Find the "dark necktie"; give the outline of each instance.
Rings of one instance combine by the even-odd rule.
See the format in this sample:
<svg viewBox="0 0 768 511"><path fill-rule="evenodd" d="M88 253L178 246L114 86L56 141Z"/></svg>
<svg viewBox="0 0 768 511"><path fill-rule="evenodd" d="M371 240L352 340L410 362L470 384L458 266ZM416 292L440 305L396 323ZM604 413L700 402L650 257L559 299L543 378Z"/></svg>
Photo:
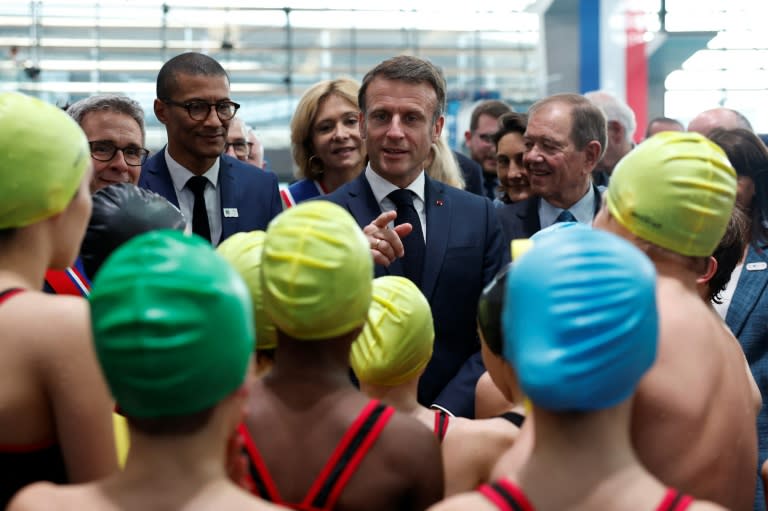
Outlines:
<svg viewBox="0 0 768 511"><path fill-rule="evenodd" d="M566 209L561 212L558 216L555 221L555 223L566 222L576 222L577 220L573 214L568 210Z"/></svg>
<svg viewBox="0 0 768 511"><path fill-rule="evenodd" d="M396 205L397 217L395 220L395 225L399 225L403 223L410 223L414 230L407 236L403 238L404 252L403 258L401 259L405 276L420 287L424 262L425 252L425 246L423 233L419 216L413 204L413 193L406 189L399 189L390 193L388 197Z"/></svg>
<svg viewBox="0 0 768 511"><path fill-rule="evenodd" d="M204 195L204 192L208 179L202 176L194 176L188 180L186 186L194 193L194 200L192 224L192 229L194 233L211 242L211 236L209 223Z"/></svg>

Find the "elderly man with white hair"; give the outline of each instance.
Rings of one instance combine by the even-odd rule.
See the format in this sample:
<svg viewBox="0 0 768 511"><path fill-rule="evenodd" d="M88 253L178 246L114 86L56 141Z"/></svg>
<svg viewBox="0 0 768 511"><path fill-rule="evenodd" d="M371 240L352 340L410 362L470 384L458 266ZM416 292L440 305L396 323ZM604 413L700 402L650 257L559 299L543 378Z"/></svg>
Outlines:
<svg viewBox="0 0 768 511"><path fill-rule="evenodd" d="M633 136L637 127L635 114L628 104L605 91L600 91L585 92L584 96L603 111L607 122L607 131L608 137L605 153L593 171L593 182L599 186L607 186L612 172L617 163L634 147Z"/></svg>

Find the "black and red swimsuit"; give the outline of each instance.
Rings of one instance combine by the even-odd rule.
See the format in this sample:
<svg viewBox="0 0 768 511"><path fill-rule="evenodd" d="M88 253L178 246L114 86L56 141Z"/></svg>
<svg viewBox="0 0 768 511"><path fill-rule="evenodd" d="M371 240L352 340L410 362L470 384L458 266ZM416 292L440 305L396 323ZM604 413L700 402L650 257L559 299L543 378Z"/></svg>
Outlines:
<svg viewBox="0 0 768 511"><path fill-rule="evenodd" d="M31 483L43 480L61 484L68 483L68 478L62 452L59 445L54 441L37 444L18 445L14 444L4 445L0 444L0 498L0 509L5 509L11 498L19 489ZM18 287L0 291L0 304L12 297L24 291Z"/></svg>
<svg viewBox="0 0 768 511"><path fill-rule="evenodd" d="M524 493L518 486L507 479L501 479L489 484L481 485L477 490L501 511L535 511L535 509ZM685 511L693 502L692 497L685 495L674 489L669 488L656 511Z"/></svg>
<svg viewBox="0 0 768 511"><path fill-rule="evenodd" d="M333 510L344 488L381 433L393 414L394 408L382 404L376 400L372 400L364 408L346 432L304 498L300 503L286 502L281 496L268 470L264 461L244 424L239 425L239 433L244 442L248 460L249 472L253 493L265 500L299 511L329 511Z"/></svg>
<svg viewBox="0 0 768 511"><path fill-rule="evenodd" d="M442 410L436 410L435 415L433 431L438 441L442 443L447 432L451 416L446 412Z"/></svg>

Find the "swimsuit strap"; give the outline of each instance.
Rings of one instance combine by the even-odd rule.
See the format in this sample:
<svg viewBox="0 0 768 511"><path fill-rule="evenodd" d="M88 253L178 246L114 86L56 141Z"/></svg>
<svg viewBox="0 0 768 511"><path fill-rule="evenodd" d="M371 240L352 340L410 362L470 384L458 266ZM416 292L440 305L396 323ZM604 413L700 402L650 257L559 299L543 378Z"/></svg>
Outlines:
<svg viewBox="0 0 768 511"><path fill-rule="evenodd" d="M503 418L512 423L518 427L521 427L525 420L525 416L519 413L513 411L509 411L500 415L499 418Z"/></svg>
<svg viewBox="0 0 768 511"><path fill-rule="evenodd" d="M1 303L18 294L25 290L22 288L8 288L0 292L0 303Z"/></svg>
<svg viewBox="0 0 768 511"><path fill-rule="evenodd" d="M375 442L394 413L394 409L372 399L365 407L347 430L309 490L303 501L298 504L287 503L280 495L276 485L269 472L264 461L250 435L245 424L241 423L237 429L244 442L244 452L248 457L249 478L247 482L253 493L268 501L295 509L317 509L332 510L346 485Z"/></svg>
<svg viewBox="0 0 768 511"><path fill-rule="evenodd" d="M285 505L285 503L278 492L277 487L268 470L264 461L259 452L248 431L247 427L243 422L238 427L238 432L244 444L243 451L248 460L248 474L247 483L251 492L268 501Z"/></svg>
<svg viewBox="0 0 768 511"><path fill-rule="evenodd" d="M339 443L320 474L311 487L304 502L316 508L332 510L346 485L353 474L373 445L394 413L394 408L382 404L377 400L371 400L346 432Z"/></svg>
<svg viewBox="0 0 768 511"><path fill-rule="evenodd" d="M481 485L477 490L495 505L501 511L535 511L533 506L519 487L507 479L500 479L489 484Z"/></svg>
<svg viewBox="0 0 768 511"><path fill-rule="evenodd" d="M693 498L680 492L673 488L669 488L657 509L657 511L685 511L693 502Z"/></svg>
<svg viewBox="0 0 768 511"><path fill-rule="evenodd" d="M450 420L450 415L446 412L442 410L435 410L434 426L433 431L439 442L442 443L447 431Z"/></svg>

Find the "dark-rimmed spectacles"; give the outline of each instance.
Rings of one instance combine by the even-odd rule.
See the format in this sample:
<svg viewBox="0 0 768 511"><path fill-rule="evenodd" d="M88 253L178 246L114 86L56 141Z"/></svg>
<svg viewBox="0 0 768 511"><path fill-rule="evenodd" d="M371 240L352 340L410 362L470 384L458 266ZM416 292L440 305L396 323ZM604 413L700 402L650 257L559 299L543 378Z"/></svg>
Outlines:
<svg viewBox="0 0 768 511"><path fill-rule="evenodd" d="M91 155L94 160L105 162L111 161L115 156L118 150L122 152L126 164L130 166L141 166L146 160L149 154L147 149L135 146L118 147L110 141L89 141Z"/></svg>
<svg viewBox="0 0 768 511"><path fill-rule="evenodd" d="M232 119L240 106L239 104L231 101L221 101L214 103L210 103L198 100L180 103L169 99L163 99L163 103L173 106L180 107L186 109L189 115L192 120L201 121L206 120L210 113L211 108L214 108L218 117L222 121L227 121Z"/></svg>
<svg viewBox="0 0 768 511"><path fill-rule="evenodd" d="M247 157L250 153L250 149L253 143L249 142L227 142L225 144L224 153L231 147L233 148L234 152L237 156Z"/></svg>

